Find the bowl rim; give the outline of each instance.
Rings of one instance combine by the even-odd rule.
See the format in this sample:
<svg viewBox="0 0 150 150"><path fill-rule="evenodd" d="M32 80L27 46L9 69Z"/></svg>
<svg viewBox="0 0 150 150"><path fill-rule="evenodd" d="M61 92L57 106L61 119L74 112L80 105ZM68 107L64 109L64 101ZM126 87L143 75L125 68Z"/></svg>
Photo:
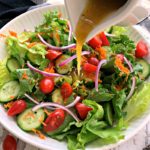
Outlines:
<svg viewBox="0 0 150 150"><path fill-rule="evenodd" d="M147 124L150 119L150 114L148 114L145 118L144 122L139 126L130 134L123 139L117 142L117 143L105 145L103 148L103 146L98 148L98 150L104 150L117 147L118 146L128 141L132 138ZM8 126L5 125L5 121L4 123L0 118L0 124L7 130L18 138L23 141L27 144L29 144L38 148L45 149L47 149L44 145L40 143L36 143L33 141L29 139L28 139L20 134L19 134L13 130ZM37 8L34 9L24 13L18 16L9 22L0 29L0 32L1 34L3 30L13 22L16 20L21 18L25 16L34 12L36 12L42 9L48 8L52 9L50 8L59 7L64 7L64 4L62 3L58 4L55 4L44 6ZM53 150L49 148L48 148L48 150Z"/></svg>

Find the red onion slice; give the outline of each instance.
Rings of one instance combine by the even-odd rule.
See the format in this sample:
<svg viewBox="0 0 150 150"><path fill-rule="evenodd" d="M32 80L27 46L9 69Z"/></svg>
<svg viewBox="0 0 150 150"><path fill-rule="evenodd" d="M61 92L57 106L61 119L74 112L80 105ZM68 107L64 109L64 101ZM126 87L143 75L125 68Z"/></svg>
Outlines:
<svg viewBox="0 0 150 150"><path fill-rule="evenodd" d="M132 65L128 59L124 56L124 59L127 64L129 67L131 74L133 72L133 68Z"/></svg>
<svg viewBox="0 0 150 150"><path fill-rule="evenodd" d="M62 76L62 75L55 73L50 73L43 71L40 70L31 65L29 61L27 61L27 66L32 70L36 72L45 76L52 77L58 77Z"/></svg>
<svg viewBox="0 0 150 150"><path fill-rule="evenodd" d="M23 95L26 97L31 101L36 104L39 104L39 102L34 99L29 95L26 93Z"/></svg>
<svg viewBox="0 0 150 150"><path fill-rule="evenodd" d="M59 66L63 66L67 64L78 57L77 56L76 54L74 55L60 63ZM89 55L91 53L88 51L83 51L81 55L83 56L84 55Z"/></svg>
<svg viewBox="0 0 150 150"><path fill-rule="evenodd" d="M127 101L133 94L135 89L136 83L136 78L134 77L132 77L132 84L131 89L126 99ZM133 72L133 68L132 65L128 59L124 56L124 59L127 64L129 67L131 74Z"/></svg>
<svg viewBox="0 0 150 150"><path fill-rule="evenodd" d="M72 48L75 48L76 46L75 42L74 44L71 44L67 46L60 47L54 46L48 43L43 39L41 35L38 34L38 36L41 42L47 46L49 48L55 50L64 50Z"/></svg>
<svg viewBox="0 0 150 150"><path fill-rule="evenodd" d="M102 65L107 63L107 61L108 60L104 59L100 61L97 67L95 81L95 88L98 93L98 78L100 69Z"/></svg>
<svg viewBox="0 0 150 150"><path fill-rule="evenodd" d="M70 42L72 37L72 27L69 21L67 21L69 29L69 31L68 42Z"/></svg>
<svg viewBox="0 0 150 150"><path fill-rule="evenodd" d="M131 89L126 99L127 100L131 99L130 98L133 94L135 89L136 83L136 78L134 77L132 77L132 84Z"/></svg>
<svg viewBox="0 0 150 150"><path fill-rule="evenodd" d="M79 102L81 98L78 96L77 96L74 101L66 106L65 107L67 108L74 107L76 104L77 103Z"/></svg>
<svg viewBox="0 0 150 150"><path fill-rule="evenodd" d="M115 37L117 35L107 33L106 31L105 34L107 37Z"/></svg>
<svg viewBox="0 0 150 150"><path fill-rule="evenodd" d="M32 108L33 113L34 112L41 108L46 107L50 107L48 106L53 107L55 107L60 108L64 110L69 114L78 122L81 120L75 115L77 114L75 114L67 108L66 107L59 104L49 102L45 102L40 104L39 104Z"/></svg>

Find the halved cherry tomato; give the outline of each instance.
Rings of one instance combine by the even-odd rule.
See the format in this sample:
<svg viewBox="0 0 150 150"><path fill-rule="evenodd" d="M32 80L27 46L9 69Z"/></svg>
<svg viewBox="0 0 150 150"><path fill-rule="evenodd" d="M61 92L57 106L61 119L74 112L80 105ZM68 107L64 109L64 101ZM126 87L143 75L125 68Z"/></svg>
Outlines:
<svg viewBox="0 0 150 150"><path fill-rule="evenodd" d="M73 91L73 90L70 84L68 83L63 83L61 87L61 93L64 99L65 98L66 98L70 97Z"/></svg>
<svg viewBox="0 0 150 150"><path fill-rule="evenodd" d="M60 109L56 109L54 112L50 113L50 114L46 120L45 122L46 126L44 126L44 131L48 132L53 131L60 127L63 123L65 119L65 114L64 110Z"/></svg>
<svg viewBox="0 0 150 150"><path fill-rule="evenodd" d="M90 57L88 60L89 63L94 65L97 66L99 62L99 60L95 57Z"/></svg>
<svg viewBox="0 0 150 150"><path fill-rule="evenodd" d="M7 135L4 140L3 143L3 150L17 150L17 143L14 137L10 135Z"/></svg>
<svg viewBox="0 0 150 150"><path fill-rule="evenodd" d="M47 77L43 78L40 82L39 87L41 91L45 94L51 93L53 91L54 87L54 81L50 78Z"/></svg>
<svg viewBox="0 0 150 150"><path fill-rule="evenodd" d="M52 61L53 60L55 59L62 54L62 52L53 50L48 50L47 52L49 53L46 54L46 58Z"/></svg>
<svg viewBox="0 0 150 150"><path fill-rule="evenodd" d="M19 100L15 101L9 109L7 113L9 116L14 116L21 113L22 112L26 109L27 105L25 101L23 100Z"/></svg>
<svg viewBox="0 0 150 150"><path fill-rule="evenodd" d="M97 68L98 67L94 65L89 63L85 63L83 66L83 69L85 72L92 73L96 72Z"/></svg>
<svg viewBox="0 0 150 150"><path fill-rule="evenodd" d="M81 103L77 103L75 106L76 110L77 110L79 115L81 119L85 119L87 116L88 112L92 110L92 108L85 105L86 104Z"/></svg>
<svg viewBox="0 0 150 150"><path fill-rule="evenodd" d="M117 54L117 57L122 61L120 62L124 62L124 55L122 54Z"/></svg>
<svg viewBox="0 0 150 150"><path fill-rule="evenodd" d="M148 48L145 42L141 40L142 41L139 41L136 47L135 56L138 58L142 58L148 55Z"/></svg>
<svg viewBox="0 0 150 150"><path fill-rule="evenodd" d="M88 43L91 47L95 49L101 47L102 43L101 39L97 36L95 36L95 37L91 39Z"/></svg>
<svg viewBox="0 0 150 150"><path fill-rule="evenodd" d="M99 35L102 42L102 46L109 46L110 44L104 32L101 32Z"/></svg>

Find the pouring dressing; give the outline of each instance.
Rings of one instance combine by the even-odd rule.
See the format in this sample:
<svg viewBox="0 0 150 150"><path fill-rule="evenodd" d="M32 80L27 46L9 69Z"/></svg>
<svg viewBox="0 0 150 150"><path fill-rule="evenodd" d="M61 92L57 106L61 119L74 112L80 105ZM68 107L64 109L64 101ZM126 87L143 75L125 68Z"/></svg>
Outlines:
<svg viewBox="0 0 150 150"><path fill-rule="evenodd" d="M75 31L75 33L77 41L76 51L77 55L77 65L78 75L80 75L81 57L81 55L82 47L88 35L98 24L102 23L105 19L106 18L112 13L124 5L127 1L128 0L88 0L86 5L80 17L79 18Z"/></svg>

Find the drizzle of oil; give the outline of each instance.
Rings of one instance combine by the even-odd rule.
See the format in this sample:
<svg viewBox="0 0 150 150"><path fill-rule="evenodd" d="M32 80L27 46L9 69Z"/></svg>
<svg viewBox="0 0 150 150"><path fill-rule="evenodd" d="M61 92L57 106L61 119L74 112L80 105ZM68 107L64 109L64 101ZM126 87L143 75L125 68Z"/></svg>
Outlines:
<svg viewBox="0 0 150 150"><path fill-rule="evenodd" d="M76 27L75 33L77 41L76 51L77 55L77 65L78 75L80 75L81 57L81 55L82 47L88 35L94 28L94 27L103 22L104 19L110 15L115 11L125 4L128 1L126 0L88 0L86 6L83 11L80 17Z"/></svg>

